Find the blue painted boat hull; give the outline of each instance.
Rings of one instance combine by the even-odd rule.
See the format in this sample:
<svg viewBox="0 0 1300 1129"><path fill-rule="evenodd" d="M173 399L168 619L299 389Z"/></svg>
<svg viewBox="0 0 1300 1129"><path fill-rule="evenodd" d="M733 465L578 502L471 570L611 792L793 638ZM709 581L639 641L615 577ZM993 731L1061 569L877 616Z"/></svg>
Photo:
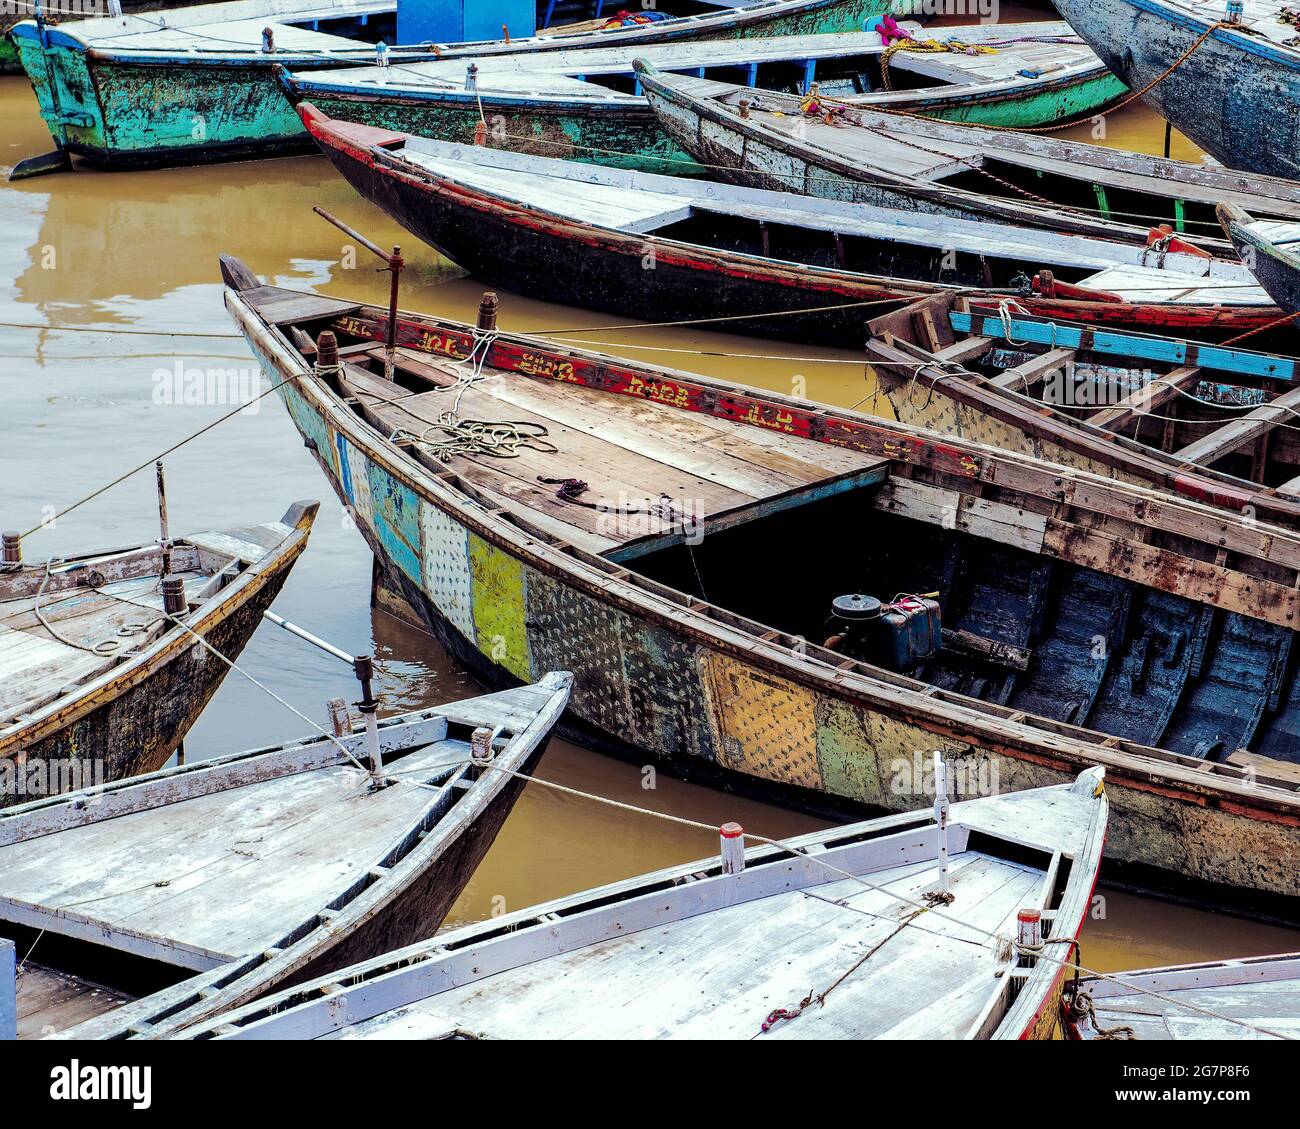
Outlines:
<svg viewBox="0 0 1300 1129"><path fill-rule="evenodd" d="M1297 140L1300 104L1300 52L1263 39L1220 28L1144 98L1182 133L1226 166L1300 180L1300 145ZM1157 79L1183 56L1211 26L1211 22L1154 0L1052 0L1062 16L1131 89L1137 90Z"/></svg>

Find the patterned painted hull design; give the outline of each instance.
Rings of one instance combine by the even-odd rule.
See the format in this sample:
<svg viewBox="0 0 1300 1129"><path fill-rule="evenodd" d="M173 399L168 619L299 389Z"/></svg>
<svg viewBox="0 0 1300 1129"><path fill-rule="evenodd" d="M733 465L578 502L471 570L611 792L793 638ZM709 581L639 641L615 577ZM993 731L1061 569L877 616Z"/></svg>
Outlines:
<svg viewBox="0 0 1300 1129"><path fill-rule="evenodd" d="M110 170L282 155L310 151L311 143L276 79L276 65L295 71L374 62L373 48L333 52L329 58L283 50L269 57L254 49L203 53L115 49L111 43L88 46L76 37L76 26L50 30L43 48L35 23L25 22L13 29L19 58L32 83L42 115L57 144L90 163ZM669 21L621 31L453 46L435 53L393 49L394 62L582 46L589 37L603 45L762 35L809 34L859 30L867 18L888 10L888 0L780 0L749 11L743 9L697 20Z"/></svg>
<svg viewBox="0 0 1300 1129"><path fill-rule="evenodd" d="M1300 51L1266 37L1219 28L1146 96L1146 101L1190 139L1229 167L1295 179L1300 176L1297 107L1300 103ZM1052 0L1059 11L1116 74L1135 90L1153 82L1175 65L1224 14L1220 3L1177 5L1159 0Z"/></svg>
<svg viewBox="0 0 1300 1129"><path fill-rule="evenodd" d="M227 307L270 372L301 377L280 388L290 415L373 551L390 585L463 662L491 683L510 685L562 666L575 674L570 707L574 728L604 750L792 802L820 808L867 805L900 811L915 803L904 782L931 749L941 748L975 795L983 780L1007 791L1066 782L1091 762L1105 765L1113 806L1109 856L1134 880L1294 916L1300 887L1293 860L1300 845L1300 804L1292 788L1235 785L1219 770L1060 721L1038 720L1012 705L983 702L879 670L814 658L805 642L568 545L482 500L453 471L435 472L360 418L267 320L262 311L287 292L260 286L240 263L228 276ZM830 441L881 454L902 469L942 468L956 480L1014 482L1038 475L1049 493L1074 473L862 416L828 417L798 401L570 351L550 353L535 340L497 338L491 364L540 381L619 387L626 394L760 427L842 436ZM424 319L399 323L399 342L441 358L464 358L471 342L468 330ZM313 299L340 315L313 326L382 341L382 313L331 299ZM1052 537L1055 559L1096 561L1081 530ZM1094 498L1133 489L1090 479L1070 487ZM1160 522L1166 508L1186 505L1152 494L1145 520ZM1052 713L1051 694L1043 694L1039 708Z"/></svg>

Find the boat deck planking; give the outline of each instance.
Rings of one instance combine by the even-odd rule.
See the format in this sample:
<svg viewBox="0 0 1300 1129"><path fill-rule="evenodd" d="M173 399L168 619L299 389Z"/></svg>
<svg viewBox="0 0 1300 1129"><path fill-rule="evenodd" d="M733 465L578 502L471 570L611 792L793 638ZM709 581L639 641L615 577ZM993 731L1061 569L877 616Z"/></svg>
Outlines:
<svg viewBox="0 0 1300 1129"><path fill-rule="evenodd" d="M779 1007L793 1008L811 990L824 991L859 959L876 949L868 965L838 985L827 1006L809 1008L794 1022L774 1025L769 1038L960 1038L974 1024L987 1002L1000 966L992 947L978 943L979 935L940 916L927 921L923 931L902 925L915 911L889 894L917 900L935 886L934 862L922 861L872 871L870 881L891 893L865 889L850 878L782 893L617 937L455 988L332 1037L383 1037L390 1023L446 1023L490 1039L746 1038L758 1034L764 1017ZM952 855L950 877L962 921L993 932L1011 933L1018 909L1035 901L1043 871L966 850Z"/></svg>
<svg viewBox="0 0 1300 1129"><path fill-rule="evenodd" d="M429 364L411 350L403 350L407 384L395 383L354 364L345 364L342 379L350 395L357 397L371 422L410 441L414 455L438 470L447 469L504 498L521 501L549 521L549 526L592 551L623 559L628 550L662 546L669 539L701 534L771 512L772 505L788 508L884 479L889 459L831 448L808 439L794 438L773 446L761 432L739 433L701 415L668 412L633 397L610 398L595 390L524 378L489 380L460 391L414 391L433 379L448 387L467 372L463 366ZM504 418L537 426L558 452L520 448L517 459L458 454L445 461L416 437L427 433L434 444L440 439L438 420L459 393L461 418L487 420ZM576 504L556 498L557 481L543 484L541 478L563 481L577 477L594 485ZM673 389L645 389L647 397L673 395ZM383 349L370 350L370 363L380 366Z"/></svg>
<svg viewBox="0 0 1300 1129"><path fill-rule="evenodd" d="M1136 1040L1198 1040L1300 1038L1300 953L1126 972L1109 979L1083 978L1079 986L1093 1001L1097 1023L1081 1021L1075 1033L1085 1039L1102 1038L1102 1030L1129 1026ZM1157 998L1149 993L1157 992L1168 999Z"/></svg>
<svg viewBox="0 0 1300 1129"><path fill-rule="evenodd" d="M61 852L53 855L41 837L0 847L0 915L38 927L74 920L112 934L128 934L157 957L199 971L269 947L375 861L377 843L394 839L430 801L424 788L392 787L368 793L355 766L344 764L282 777L61 831ZM464 762L464 741L435 742L393 763L393 771L405 780L431 779Z"/></svg>
<svg viewBox="0 0 1300 1129"><path fill-rule="evenodd" d="M221 1017L190 1034L254 1038L754 1038L769 1019L772 1038L1045 1038L1052 1023L1062 964L1033 961L1013 970L1014 957L994 937L1011 937L1019 908L1041 908L1046 938L1074 938L1086 912L1109 810L1097 768L1070 785L960 802L951 807L947 836L951 904L926 912L927 896L939 886L938 837L930 812L907 813L799 836L786 848L753 847L739 873L726 874L714 858L675 866L441 934L429 942L346 969L332 985L306 984ZM818 1005L800 1009L799 1000L820 990Z"/></svg>
<svg viewBox="0 0 1300 1129"><path fill-rule="evenodd" d="M28 960L24 962L17 981L18 1040L36 1039L53 1030L64 1030L111 1012L132 998L128 995L81 978Z"/></svg>

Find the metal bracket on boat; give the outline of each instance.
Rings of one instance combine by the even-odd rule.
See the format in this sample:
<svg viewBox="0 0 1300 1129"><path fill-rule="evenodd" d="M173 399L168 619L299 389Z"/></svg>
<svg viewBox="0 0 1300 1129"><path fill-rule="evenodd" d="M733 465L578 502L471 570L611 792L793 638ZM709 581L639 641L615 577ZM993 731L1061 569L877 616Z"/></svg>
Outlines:
<svg viewBox="0 0 1300 1129"><path fill-rule="evenodd" d="M379 703L373 692L373 658L371 654L352 655L271 611L263 611L263 618L308 643L350 665L361 685L362 698L356 704L365 726L365 742L373 788L386 786L393 782L385 777L379 740L377 712ZM337 731L339 721L336 706L331 701L330 708L332 724Z"/></svg>
<svg viewBox="0 0 1300 1129"><path fill-rule="evenodd" d="M400 246L394 245L391 254L384 251L376 244L348 225L319 206L314 206L313 211L360 244L383 261L385 266L378 269L390 272L390 297L385 355L385 376L390 382L393 378L396 356L396 341L400 276L405 265Z"/></svg>

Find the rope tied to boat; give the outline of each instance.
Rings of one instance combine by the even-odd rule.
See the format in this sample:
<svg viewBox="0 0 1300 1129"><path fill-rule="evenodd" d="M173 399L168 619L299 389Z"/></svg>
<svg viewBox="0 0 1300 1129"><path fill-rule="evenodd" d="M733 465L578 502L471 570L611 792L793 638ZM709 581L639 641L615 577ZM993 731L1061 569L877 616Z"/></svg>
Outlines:
<svg viewBox="0 0 1300 1129"><path fill-rule="evenodd" d="M934 39L920 40L910 37L897 38L885 47L880 59L882 84L887 91L893 92L890 70L893 55L901 52L922 54L927 53L952 53L973 56L998 53L1000 48L983 44L967 43L954 38L944 42Z"/></svg>
<svg viewBox="0 0 1300 1129"><path fill-rule="evenodd" d="M84 644L60 634L46 617L41 599L52 576L54 566L66 563L62 558L51 558L46 561L43 575L33 600L33 614L52 638L70 647L105 658L116 657L121 659L135 650L119 653L119 649L129 640L147 634L167 617L162 616L149 623L131 621L122 624L115 633L92 644ZM86 587L99 594L115 600L120 598L101 589L105 579L97 570L91 570L86 580Z"/></svg>
<svg viewBox="0 0 1300 1129"><path fill-rule="evenodd" d="M413 432L400 427L394 428L389 437L390 442L407 441L418 446L439 462L446 463L459 456L480 456L501 459L519 458L522 450L529 449L548 454L559 454L559 448L547 439L548 430L544 425L524 420L490 421L460 418L452 412L445 412L420 432ZM440 432L447 437L438 441L428 438L430 432Z"/></svg>
<svg viewBox="0 0 1300 1129"><path fill-rule="evenodd" d="M1098 1019L1094 1001L1089 993L1081 988L1076 977L1063 992L1061 1000L1061 1009L1063 1020L1070 1026L1077 1026L1082 1023L1088 1023L1096 1033L1099 1040L1135 1040L1137 1036L1134 1027L1127 1025L1104 1026Z"/></svg>

